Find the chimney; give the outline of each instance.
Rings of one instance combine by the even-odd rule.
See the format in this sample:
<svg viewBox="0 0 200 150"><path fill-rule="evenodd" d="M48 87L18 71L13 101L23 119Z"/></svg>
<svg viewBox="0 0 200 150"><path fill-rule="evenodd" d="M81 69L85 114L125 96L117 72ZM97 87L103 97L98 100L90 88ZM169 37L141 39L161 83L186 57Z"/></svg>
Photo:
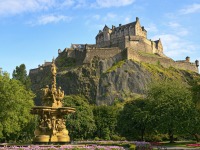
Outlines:
<svg viewBox="0 0 200 150"><path fill-rule="evenodd" d="M113 26L112 24L112 31L115 27L114 24Z"/></svg>
<svg viewBox="0 0 200 150"><path fill-rule="evenodd" d="M121 27L121 24L119 24L119 27Z"/></svg>
<svg viewBox="0 0 200 150"><path fill-rule="evenodd" d="M190 62L190 57L188 55L186 58L186 62Z"/></svg>
<svg viewBox="0 0 200 150"><path fill-rule="evenodd" d="M140 20L138 19L140 18L136 17L136 22Z"/></svg>
<svg viewBox="0 0 200 150"><path fill-rule="evenodd" d="M199 65L199 61L197 60L195 62L197 68Z"/></svg>

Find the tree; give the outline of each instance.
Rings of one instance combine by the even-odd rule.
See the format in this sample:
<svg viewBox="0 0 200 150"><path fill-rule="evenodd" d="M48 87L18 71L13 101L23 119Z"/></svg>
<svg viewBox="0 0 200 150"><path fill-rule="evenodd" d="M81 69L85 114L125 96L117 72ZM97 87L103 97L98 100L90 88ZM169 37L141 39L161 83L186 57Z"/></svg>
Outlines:
<svg viewBox="0 0 200 150"><path fill-rule="evenodd" d="M115 130L117 125L117 121L118 111L119 113L118 107L114 106L110 106L102 105L100 106L94 106L93 112L94 114L95 123L97 128L96 133L97 136L102 139L109 140L110 140L110 137L115 134Z"/></svg>
<svg viewBox="0 0 200 150"><path fill-rule="evenodd" d="M23 85L24 84L28 90L29 89L30 89L31 84L31 80L30 79L27 75L26 67L25 64L22 64L18 67L17 65L15 70L14 70L12 75L13 79L15 79L21 81Z"/></svg>
<svg viewBox="0 0 200 150"><path fill-rule="evenodd" d="M129 139L138 139L143 141L144 140L144 136L147 130L150 131L151 129L150 125L151 121L151 117L148 110L147 109L147 105L148 101L145 99L140 98L138 99L126 102L123 109L120 113L118 120L118 128L122 136L124 136Z"/></svg>
<svg viewBox="0 0 200 150"><path fill-rule="evenodd" d="M31 115L30 114L30 110L32 106L33 108L33 101L34 95L31 91L26 89L24 85L19 81L14 79L10 79L8 74L7 73L4 73L0 74L0 103L1 101L0 110L0 139L3 140L3 139L8 140L13 139L17 139L19 135L21 130L28 124L33 116Z"/></svg>
<svg viewBox="0 0 200 150"><path fill-rule="evenodd" d="M86 98L80 95L69 95L64 97L64 106L67 107L72 107L76 109L76 112L73 114L68 115L67 118L66 125L69 130L70 137L73 139L86 139L91 138L96 127L95 126L94 118L92 110L92 108L89 104Z"/></svg>
<svg viewBox="0 0 200 150"><path fill-rule="evenodd" d="M200 77L198 76L195 78L194 79L190 84L191 84L191 88L193 99L194 102L197 108L200 109Z"/></svg>
<svg viewBox="0 0 200 150"><path fill-rule="evenodd" d="M177 134L185 131L186 124L183 123L187 120L190 115L191 110L194 108L194 104L192 101L192 95L187 85L182 83L178 81L170 80L165 80L163 81L159 81L155 82L150 86L148 91L149 107L152 116L153 116L154 120L155 128L162 133L168 133L170 140L171 143L174 142L174 134Z"/></svg>

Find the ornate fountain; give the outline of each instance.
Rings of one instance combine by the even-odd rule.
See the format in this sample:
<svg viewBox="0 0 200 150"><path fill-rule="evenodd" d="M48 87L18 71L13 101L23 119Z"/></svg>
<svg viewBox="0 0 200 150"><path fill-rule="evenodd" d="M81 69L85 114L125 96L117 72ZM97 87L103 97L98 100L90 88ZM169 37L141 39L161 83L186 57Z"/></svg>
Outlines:
<svg viewBox="0 0 200 150"><path fill-rule="evenodd" d="M66 118L65 120L64 116L70 113L74 113L76 109L69 107L62 107L62 101L64 97L64 91L61 90L61 87L57 88L56 85L56 76L57 72L56 69L55 62L53 59L51 67L52 79L52 84L50 89L48 85L46 87L42 89L43 94L42 95L42 106L36 106L31 109L31 114L34 114L39 115L38 127L35 130L34 135L35 133L35 139L34 137L33 143L65 143L70 142L70 138L68 134L68 131L65 124L66 122Z"/></svg>

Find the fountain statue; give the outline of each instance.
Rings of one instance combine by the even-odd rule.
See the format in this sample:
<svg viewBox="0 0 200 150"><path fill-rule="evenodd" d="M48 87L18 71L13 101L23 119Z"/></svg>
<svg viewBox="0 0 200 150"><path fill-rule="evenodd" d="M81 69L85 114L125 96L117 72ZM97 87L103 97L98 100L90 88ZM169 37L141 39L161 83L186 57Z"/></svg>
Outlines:
<svg viewBox="0 0 200 150"><path fill-rule="evenodd" d="M61 90L61 87L56 88L56 73L57 75L56 67L54 59L53 59L51 67L52 81L51 89L48 85L46 87L42 89L42 106L36 106L31 109L31 113L34 114L39 115L39 119L38 126L34 133L35 134L35 138L33 139L33 143L65 143L70 142L70 138L68 134L68 131L65 124L66 122L66 118L65 120L64 115L75 112L75 109L70 107L62 107L62 101L64 97L64 91Z"/></svg>

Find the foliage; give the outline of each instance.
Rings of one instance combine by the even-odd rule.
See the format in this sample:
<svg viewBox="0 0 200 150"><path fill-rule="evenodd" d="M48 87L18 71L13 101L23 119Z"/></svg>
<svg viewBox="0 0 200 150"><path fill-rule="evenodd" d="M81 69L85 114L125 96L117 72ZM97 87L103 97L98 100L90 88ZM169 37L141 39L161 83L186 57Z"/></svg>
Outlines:
<svg viewBox="0 0 200 150"><path fill-rule="evenodd" d="M30 110L32 106L33 108L33 101L34 95L31 91L26 89L24 85L19 81L14 79L10 79L8 74L7 73L4 73L0 74L0 98L1 102L0 109L0 139L2 140L6 140L11 139L16 140L20 135L21 130L29 123L32 117L30 114Z"/></svg>
<svg viewBox="0 0 200 150"><path fill-rule="evenodd" d="M7 146L1 148L0 146L0 149L7 149L24 150L28 150L26 149L31 150L56 150L60 149L67 150L89 150L87 149L94 150L126 150L122 147L118 146L106 146L90 145L91 146L83 145L78 146L76 145L72 146L72 145L54 146L46 146L42 145L38 146L38 145L20 146L17 146L13 145L15 146L11 146L7 147Z"/></svg>
<svg viewBox="0 0 200 150"><path fill-rule="evenodd" d="M67 116L67 120L66 125L70 132L69 133L71 138L74 139L86 139L92 136L95 129L95 124L93 115L92 108L89 104L86 98L82 96L78 95L68 95L67 97L66 95L63 101L64 101L64 106L67 107L72 107L76 109L76 112Z"/></svg>
<svg viewBox="0 0 200 150"><path fill-rule="evenodd" d="M116 69L121 67L125 62L124 60L118 62L114 64L112 64L114 65L105 72L107 73L111 72L115 70L116 70Z"/></svg>
<svg viewBox="0 0 200 150"><path fill-rule="evenodd" d="M22 64L18 67L17 65L16 68L13 72L12 76L14 77L12 78L20 81L23 82L21 83L25 85L27 89L30 89L31 84L31 80L30 79L27 75L26 67L25 64Z"/></svg>
<svg viewBox="0 0 200 150"><path fill-rule="evenodd" d="M115 134L116 131L115 131L117 124L117 119L118 113L120 108L115 106L109 106L103 105L101 106L94 106L93 112L94 114L95 123L97 128L96 133L97 136L102 139L109 140L110 140L110 137Z"/></svg>
<svg viewBox="0 0 200 150"><path fill-rule="evenodd" d="M185 120L187 120L194 108L194 105L192 101L191 93L188 88L187 85L177 81L171 80L165 80L161 81L158 81L151 84L148 93L149 105L149 109L151 113L151 115L154 120L155 128L162 133L168 133L170 140L170 142L174 142L174 134L183 133L185 128L186 124L184 124Z"/></svg>
<svg viewBox="0 0 200 150"><path fill-rule="evenodd" d="M146 107L147 103L147 100L145 99L140 98L135 100L129 101L124 105L124 108L122 112L121 110L118 120L118 128L122 136L124 136L128 138L129 139L138 139L139 135L140 137L139 139L143 141L145 133L147 130L150 131L150 126L151 117Z"/></svg>
<svg viewBox="0 0 200 150"><path fill-rule="evenodd" d="M73 67L76 65L76 61L75 58L67 57L66 55L68 54L66 53L62 54L60 54L56 59L56 65L59 69L60 71L67 70L65 69L69 67Z"/></svg>
<svg viewBox="0 0 200 150"><path fill-rule="evenodd" d="M152 74L152 78L153 80L156 79L156 80L165 79L167 78L168 79L183 81L184 82L188 80L192 80L190 78L186 78L188 76L186 75L184 75L184 73L188 73L187 71L183 70L181 70L171 67L168 68L164 67L158 63L157 65L145 63L144 62L140 62L141 66L147 70ZM189 76L190 76L189 74L188 77Z"/></svg>
<svg viewBox="0 0 200 150"><path fill-rule="evenodd" d="M192 94L194 103L195 103L197 108L200 109L200 77L196 77L191 83L192 86L191 87Z"/></svg>
<svg viewBox="0 0 200 150"><path fill-rule="evenodd" d="M148 53L143 51L139 51L138 53L143 56L147 57L160 58L162 58L160 56L153 53Z"/></svg>

